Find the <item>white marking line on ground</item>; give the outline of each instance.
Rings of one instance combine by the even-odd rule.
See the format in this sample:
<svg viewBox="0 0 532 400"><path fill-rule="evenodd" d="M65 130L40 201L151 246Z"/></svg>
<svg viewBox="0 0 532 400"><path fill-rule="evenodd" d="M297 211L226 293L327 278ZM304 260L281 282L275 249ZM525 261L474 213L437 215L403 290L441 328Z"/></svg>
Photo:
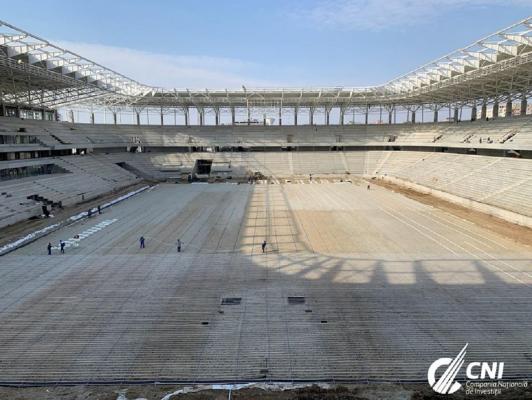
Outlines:
<svg viewBox="0 0 532 400"><path fill-rule="evenodd" d="M65 243L65 248L72 247L70 246L78 247L80 241L103 229L109 225L117 221L119 219L115 218L110 220L105 220L84 231L78 235L78 238L73 237L68 239L64 241ZM61 246L53 246L52 249L58 250Z"/></svg>
<svg viewBox="0 0 532 400"><path fill-rule="evenodd" d="M387 210L379 206L377 206L380 210L389 215L393 218L406 225L410 227L422 235L433 241L450 252L455 255L459 255L453 250L434 237L428 235L406 221L398 217ZM425 227L428 231L434 233L434 232L429 229Z"/></svg>
<svg viewBox="0 0 532 400"><path fill-rule="evenodd" d="M464 232L467 232L473 235L476 234L470 229L466 226L472 227L476 225L475 224L463 218L458 217L446 211L440 210L442 213L451 218L443 218L443 216L435 213L427 214L422 214L425 218L430 219L439 224L443 226L448 225L452 225L456 227L455 231L465 234ZM410 210L414 212L418 212L412 205L409 198L404 196L400 196L399 198L404 205ZM488 241L494 244L507 250L509 248L503 244L488 237L484 236L482 238L483 241ZM480 240L468 235L476 241L482 243ZM454 221L458 220L462 222L462 225ZM444 222L440 222L435 220L437 219ZM430 206L432 208L436 210L437 208Z"/></svg>
<svg viewBox="0 0 532 400"><path fill-rule="evenodd" d="M491 266L497 270L507 275L528 287L530 287L530 285L518 278L514 276L510 273L500 268L470 251L453 241L438 233L433 231L429 228L422 224L412 219L411 218L411 222L442 238L444 240L454 245L475 258L482 261ZM406 219L399 211L394 211L399 215ZM431 239L439 243L445 247L442 243L431 237ZM452 252L456 255L457 253ZM387 214L391 215L390 213Z"/></svg>

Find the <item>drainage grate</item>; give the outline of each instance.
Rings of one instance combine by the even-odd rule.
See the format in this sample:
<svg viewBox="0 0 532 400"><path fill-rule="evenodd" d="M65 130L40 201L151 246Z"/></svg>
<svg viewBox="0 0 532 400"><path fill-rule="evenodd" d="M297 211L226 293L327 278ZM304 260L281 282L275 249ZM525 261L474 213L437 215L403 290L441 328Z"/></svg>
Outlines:
<svg viewBox="0 0 532 400"><path fill-rule="evenodd" d="M301 296L289 296L288 299L288 304L304 304L305 302L305 297Z"/></svg>
<svg viewBox="0 0 532 400"><path fill-rule="evenodd" d="M222 298L221 305L240 305L242 299L239 297L229 297L225 298Z"/></svg>

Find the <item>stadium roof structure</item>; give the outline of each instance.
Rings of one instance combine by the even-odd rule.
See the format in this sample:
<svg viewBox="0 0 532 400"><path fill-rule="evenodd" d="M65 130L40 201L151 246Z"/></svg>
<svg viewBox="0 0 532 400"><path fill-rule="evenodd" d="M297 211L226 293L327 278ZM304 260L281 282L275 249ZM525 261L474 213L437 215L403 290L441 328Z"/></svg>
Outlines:
<svg viewBox="0 0 532 400"><path fill-rule="evenodd" d="M528 96L531 90L532 66L532 16L510 26L379 86L366 87L300 88L240 88L236 90L217 90L165 89L145 85L70 51L61 48L37 36L0 20L0 94L2 103L33 107L56 108L68 105L82 105L104 107L130 107L139 109L153 107L197 108L268 107L281 107L339 108L383 106L388 107L414 107L427 104L474 104L491 100L510 99Z"/></svg>

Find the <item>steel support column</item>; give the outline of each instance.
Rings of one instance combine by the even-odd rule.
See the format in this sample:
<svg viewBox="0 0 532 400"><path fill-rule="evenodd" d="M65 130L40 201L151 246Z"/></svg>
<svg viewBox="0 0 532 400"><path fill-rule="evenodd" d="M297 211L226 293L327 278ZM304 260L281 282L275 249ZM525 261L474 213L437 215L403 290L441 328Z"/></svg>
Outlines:
<svg viewBox="0 0 532 400"><path fill-rule="evenodd" d="M184 107L183 112L184 110L184 114L185 126L189 126L189 107Z"/></svg>
<svg viewBox="0 0 532 400"><path fill-rule="evenodd" d="M298 107L294 107L294 125L297 126L298 124Z"/></svg>
<svg viewBox="0 0 532 400"><path fill-rule="evenodd" d="M200 126L203 126L204 124L204 109L202 108L197 108L199 123Z"/></svg>
<svg viewBox="0 0 532 400"><path fill-rule="evenodd" d="M471 121L476 121L477 117L477 107L476 103L472 105L471 112Z"/></svg>
<svg viewBox="0 0 532 400"><path fill-rule="evenodd" d="M215 117L215 125L218 126L219 126L220 122L220 108L218 107L214 107Z"/></svg>
<svg viewBox="0 0 532 400"><path fill-rule="evenodd" d="M485 102L483 102L481 108L481 120L485 120L487 117L487 103Z"/></svg>
<svg viewBox="0 0 532 400"><path fill-rule="evenodd" d="M523 95L521 100L520 111L520 115L526 115L527 109L527 99L526 95Z"/></svg>
<svg viewBox="0 0 532 400"><path fill-rule="evenodd" d="M231 124L234 126L236 122L236 114L235 107L231 107L230 109L231 113Z"/></svg>

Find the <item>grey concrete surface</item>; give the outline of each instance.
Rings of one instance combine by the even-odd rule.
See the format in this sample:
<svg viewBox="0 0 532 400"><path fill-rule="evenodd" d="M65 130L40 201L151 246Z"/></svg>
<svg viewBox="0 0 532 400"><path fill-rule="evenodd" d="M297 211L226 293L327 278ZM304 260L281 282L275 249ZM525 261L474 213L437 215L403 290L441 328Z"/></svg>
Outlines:
<svg viewBox="0 0 532 400"><path fill-rule="evenodd" d="M187 380L340 379L425 380L428 366L439 357L453 357L469 342L467 361L505 361L505 377L532 377L532 249L444 212L382 188L353 184L318 183L274 185L160 185L91 219L61 230L0 259L0 381L32 382L39 381ZM66 247L66 254L46 255L46 244L70 239L81 234L78 245ZM239 305L221 305L225 297L242 298ZM290 296L304 296L304 304L289 304ZM175 251L177 237L184 242L182 254ZM139 236L146 237L146 249L139 249ZM263 255L260 244L266 238L269 244Z"/></svg>

